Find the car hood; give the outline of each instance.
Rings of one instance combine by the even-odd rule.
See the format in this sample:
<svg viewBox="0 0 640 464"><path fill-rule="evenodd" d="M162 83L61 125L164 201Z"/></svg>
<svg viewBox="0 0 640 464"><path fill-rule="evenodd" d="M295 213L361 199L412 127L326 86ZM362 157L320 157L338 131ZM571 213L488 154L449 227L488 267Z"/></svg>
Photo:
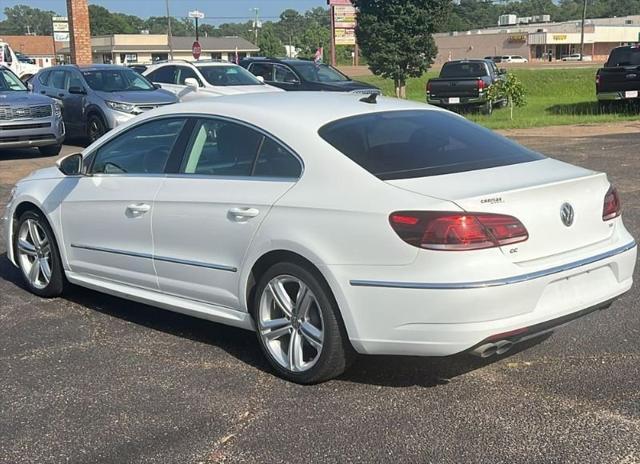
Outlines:
<svg viewBox="0 0 640 464"><path fill-rule="evenodd" d="M315 83L319 89L322 89L332 91L337 91L348 92L356 90L367 90L365 89L379 90L378 88L372 85L363 82L351 80L351 81Z"/></svg>
<svg viewBox="0 0 640 464"><path fill-rule="evenodd" d="M283 90L269 85L263 84L265 85L253 85L231 86L212 86L199 89L198 92L208 93L219 96L228 95L234 95L256 93L283 92Z"/></svg>
<svg viewBox="0 0 640 464"><path fill-rule="evenodd" d="M95 91L96 95L105 100L122 103L137 104L154 104L158 105L176 103L178 98L172 93L162 89L157 89L152 91L133 91L113 92Z"/></svg>
<svg viewBox="0 0 640 464"><path fill-rule="evenodd" d="M47 96L35 94L25 91L5 91L0 93L0 105L38 105L51 104L53 100Z"/></svg>

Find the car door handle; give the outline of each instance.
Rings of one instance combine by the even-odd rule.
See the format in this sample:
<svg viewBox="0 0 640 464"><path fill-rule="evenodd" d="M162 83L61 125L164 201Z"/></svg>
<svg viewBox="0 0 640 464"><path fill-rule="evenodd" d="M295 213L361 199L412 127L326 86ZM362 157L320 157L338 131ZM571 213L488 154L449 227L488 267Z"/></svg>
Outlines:
<svg viewBox="0 0 640 464"><path fill-rule="evenodd" d="M229 213L233 218L238 219L246 219L253 218L259 215L260 211L255 208L230 208Z"/></svg>
<svg viewBox="0 0 640 464"><path fill-rule="evenodd" d="M141 203L135 203L137 204L132 204L127 206L127 211L135 215L145 214L151 210L151 206L149 204Z"/></svg>

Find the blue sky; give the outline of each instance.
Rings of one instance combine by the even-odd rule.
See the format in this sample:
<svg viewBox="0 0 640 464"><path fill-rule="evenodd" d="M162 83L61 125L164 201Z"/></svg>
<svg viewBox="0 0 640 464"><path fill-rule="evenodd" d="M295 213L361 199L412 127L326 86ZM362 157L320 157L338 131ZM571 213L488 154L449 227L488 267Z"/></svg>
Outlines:
<svg viewBox="0 0 640 464"><path fill-rule="evenodd" d="M326 0L170 0L171 15L179 17L187 16L189 10L198 9L203 12L209 17L219 18L212 21L216 23L225 22L241 22L249 18L253 13L249 10L255 7L260 8L260 14L265 20L277 18L284 9L291 8L303 11L320 6L326 6ZM111 10L144 17L153 16L163 16L165 12L165 0L89 0L89 3L103 6ZM54 11L62 15L66 13L66 0L0 0L0 9L18 4L25 4L35 8ZM0 17L4 19L4 13Z"/></svg>

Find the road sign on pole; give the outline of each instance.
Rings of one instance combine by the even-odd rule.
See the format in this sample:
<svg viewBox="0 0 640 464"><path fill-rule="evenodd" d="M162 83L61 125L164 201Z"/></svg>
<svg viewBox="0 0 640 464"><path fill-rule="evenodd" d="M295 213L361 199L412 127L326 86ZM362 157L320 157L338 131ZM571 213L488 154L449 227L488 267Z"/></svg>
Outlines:
<svg viewBox="0 0 640 464"><path fill-rule="evenodd" d="M192 54L194 58L194 59L198 60L200 58L202 50L201 47L200 43L197 40L193 42L192 48Z"/></svg>

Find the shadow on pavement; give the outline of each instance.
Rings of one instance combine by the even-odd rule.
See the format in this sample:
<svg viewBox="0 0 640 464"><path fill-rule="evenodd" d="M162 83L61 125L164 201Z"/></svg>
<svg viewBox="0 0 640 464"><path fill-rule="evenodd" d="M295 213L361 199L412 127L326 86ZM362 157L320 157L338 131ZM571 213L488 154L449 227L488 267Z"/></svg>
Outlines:
<svg viewBox="0 0 640 464"><path fill-rule="evenodd" d="M144 327L194 341L218 347L237 359L253 367L271 375L275 375L262 354L254 333L108 295L81 287L71 286L64 299L100 313ZM370 356L358 355L350 369L337 380L340 381L394 387L433 387L447 384L454 378L489 365L518 353L546 340L550 334L516 345L505 355L484 359L465 354L456 355L444 358L411 357L399 356ZM12 265L4 253L0 258L0 278L12 283L18 287L26 290L19 270Z"/></svg>

